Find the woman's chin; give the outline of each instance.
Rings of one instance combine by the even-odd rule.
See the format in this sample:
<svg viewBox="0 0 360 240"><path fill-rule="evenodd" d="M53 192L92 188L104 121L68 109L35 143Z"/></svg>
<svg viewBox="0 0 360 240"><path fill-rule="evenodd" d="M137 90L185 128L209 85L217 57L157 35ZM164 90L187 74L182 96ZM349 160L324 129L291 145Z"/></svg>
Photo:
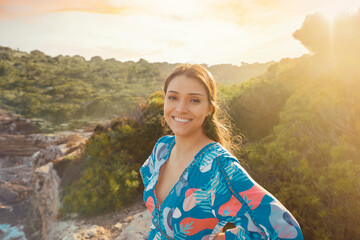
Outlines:
<svg viewBox="0 0 360 240"><path fill-rule="evenodd" d="M199 135L197 131L187 129L187 130L176 129L172 129L172 133L173 132L175 136L182 137L195 137L199 136Z"/></svg>
<svg viewBox="0 0 360 240"><path fill-rule="evenodd" d="M173 132L175 136L184 137L188 136L189 134L185 132L181 131L173 131Z"/></svg>
<svg viewBox="0 0 360 240"><path fill-rule="evenodd" d="M172 133L173 132L175 136L184 137L190 136L191 134L191 132L187 130L178 129L176 128L177 129L172 129Z"/></svg>

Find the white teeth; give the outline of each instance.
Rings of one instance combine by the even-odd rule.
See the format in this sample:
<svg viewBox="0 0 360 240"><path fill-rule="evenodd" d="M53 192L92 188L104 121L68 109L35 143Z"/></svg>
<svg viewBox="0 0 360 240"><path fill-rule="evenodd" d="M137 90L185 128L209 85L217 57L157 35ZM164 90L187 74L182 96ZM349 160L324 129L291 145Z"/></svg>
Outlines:
<svg viewBox="0 0 360 240"><path fill-rule="evenodd" d="M175 121L181 122L186 123L184 122L189 122L190 120L188 119L184 119L175 117L175 119L174 117Z"/></svg>

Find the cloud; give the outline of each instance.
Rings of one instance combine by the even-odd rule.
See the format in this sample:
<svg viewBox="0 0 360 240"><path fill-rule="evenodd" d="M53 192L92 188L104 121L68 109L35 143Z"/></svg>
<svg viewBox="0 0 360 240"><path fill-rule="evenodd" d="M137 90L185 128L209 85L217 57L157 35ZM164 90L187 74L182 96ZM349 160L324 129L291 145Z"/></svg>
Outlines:
<svg viewBox="0 0 360 240"><path fill-rule="evenodd" d="M255 0L244 0L240 1L236 0L225 0L223 1L208 1L208 5L209 13L218 17L218 18L227 20L237 24L241 26L247 25L250 23L257 24L261 24L267 17L267 19L271 18L272 19L277 16L274 14L279 10L275 10L281 5L282 0L271 0L267 1Z"/></svg>
<svg viewBox="0 0 360 240"><path fill-rule="evenodd" d="M261 62L267 62L271 59L277 61L281 60L283 58L290 57L298 57L302 55L307 52L305 47L301 45L294 41L292 41L291 36L286 35L280 36L275 38L268 41L265 41L261 43L247 49L239 55L237 61L245 58L248 63Z"/></svg>
<svg viewBox="0 0 360 240"><path fill-rule="evenodd" d="M78 1L70 0L42 1L43 0L6 0L0 2L0 15L2 19L8 19L27 16L49 13L63 12L72 11L77 11L97 13L106 14L122 14L128 11L131 11L132 9L131 5L119 5L119 3L112 2L109 0L76 0Z"/></svg>
<svg viewBox="0 0 360 240"><path fill-rule="evenodd" d="M278 52L291 55L291 50L296 43L301 49L297 51L304 50L299 42L292 39L291 35L295 30L300 28L306 13L317 7L325 6L325 0L304 1L300 0L186 0L179 1L159 0L101 0L0 0L0 26L1 44L8 46L29 50L38 49L52 55L57 54L80 54L86 57L98 55L120 59L135 59L141 56L151 61L161 61L165 60L174 62L187 61L207 62L213 64L221 61L232 62L251 61L271 59ZM281 40L282 36L288 37Z"/></svg>
<svg viewBox="0 0 360 240"><path fill-rule="evenodd" d="M4 0L0 2L0 19L10 19L27 16L50 13L76 11L94 13L104 14L125 15L129 14L134 15L138 15L147 14L161 17L167 19L178 21L181 21L185 19L191 19L193 20L199 18L204 7L204 1L200 0L199 1L187 0L178 1L158 0L154 0L150 1L146 0L133 0L129 1L117 0L54 0L50 1L42 0Z"/></svg>
<svg viewBox="0 0 360 240"><path fill-rule="evenodd" d="M207 2L208 14L213 15L220 19L232 22L244 27L248 26L252 28L259 26L261 28L274 24L282 22L286 19L298 18L300 16L304 16L304 14L321 5L323 0L315 0L310 3L306 1L296 0L240 0L224 0L220 1L216 0L203 0Z"/></svg>

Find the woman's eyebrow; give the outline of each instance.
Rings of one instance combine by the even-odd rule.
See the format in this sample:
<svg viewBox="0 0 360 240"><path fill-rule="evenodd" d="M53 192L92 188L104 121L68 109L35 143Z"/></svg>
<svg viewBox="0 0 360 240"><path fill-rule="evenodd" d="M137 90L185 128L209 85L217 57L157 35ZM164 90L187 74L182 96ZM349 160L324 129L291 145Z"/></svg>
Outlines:
<svg viewBox="0 0 360 240"><path fill-rule="evenodd" d="M199 95L204 96L202 93L190 93L187 95ZM173 92L171 93L179 94L179 92L171 90L167 91L169 92Z"/></svg>

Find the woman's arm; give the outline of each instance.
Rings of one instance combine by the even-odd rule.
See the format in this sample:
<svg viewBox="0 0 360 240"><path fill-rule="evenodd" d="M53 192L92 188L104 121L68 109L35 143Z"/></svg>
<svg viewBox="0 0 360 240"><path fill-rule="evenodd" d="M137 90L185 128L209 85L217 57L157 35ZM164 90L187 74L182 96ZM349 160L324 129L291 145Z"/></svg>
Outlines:
<svg viewBox="0 0 360 240"><path fill-rule="evenodd" d="M298 223L288 210L273 196L254 181L240 165L236 159L232 157L220 157L216 159L215 172L213 181L216 181L215 188L212 195L212 207L213 213L219 220L225 222L233 222L236 227L225 231L225 240L248 239L273 239L286 240L290 239L297 240L304 240ZM224 235L220 234L214 239L223 239Z"/></svg>

